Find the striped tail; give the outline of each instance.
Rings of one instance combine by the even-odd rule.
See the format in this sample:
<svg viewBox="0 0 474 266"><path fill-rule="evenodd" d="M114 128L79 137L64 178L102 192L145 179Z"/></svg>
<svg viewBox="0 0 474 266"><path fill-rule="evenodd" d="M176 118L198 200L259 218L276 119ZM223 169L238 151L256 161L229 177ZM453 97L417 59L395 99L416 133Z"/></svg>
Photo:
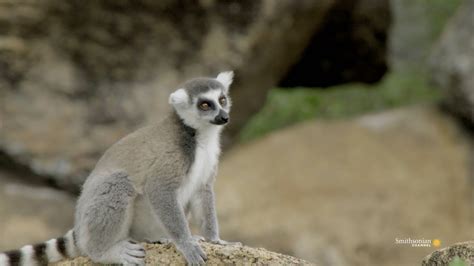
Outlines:
<svg viewBox="0 0 474 266"><path fill-rule="evenodd" d="M75 236L73 230L69 230L65 236L57 238L41 243L33 245L27 245L18 250L14 250L3 253L0 253L0 266L39 266L46 265L51 262L56 262L68 258L79 256L79 253L75 243Z"/></svg>

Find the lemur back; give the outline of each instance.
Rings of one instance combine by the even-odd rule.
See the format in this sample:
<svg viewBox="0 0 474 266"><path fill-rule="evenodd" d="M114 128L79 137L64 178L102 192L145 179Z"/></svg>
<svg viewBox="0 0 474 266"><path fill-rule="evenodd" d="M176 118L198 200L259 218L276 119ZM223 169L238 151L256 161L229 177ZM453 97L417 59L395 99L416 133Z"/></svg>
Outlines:
<svg viewBox="0 0 474 266"><path fill-rule="evenodd" d="M144 127L125 137L119 141L107 150L98 162L89 179L99 176L103 173L109 173L120 169L127 172L135 188L139 193L143 193L143 185L147 178L153 176L163 176L184 175L186 171L191 165L194 160L196 142L195 138L196 130L185 125L175 113L170 113L163 121L156 125ZM173 164L173 167L168 166L165 164Z"/></svg>

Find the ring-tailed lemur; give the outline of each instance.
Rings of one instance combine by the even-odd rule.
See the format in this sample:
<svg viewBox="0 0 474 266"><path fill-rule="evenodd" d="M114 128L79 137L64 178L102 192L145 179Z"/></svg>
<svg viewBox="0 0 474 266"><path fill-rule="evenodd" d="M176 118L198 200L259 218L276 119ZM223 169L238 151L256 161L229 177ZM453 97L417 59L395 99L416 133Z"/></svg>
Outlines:
<svg viewBox="0 0 474 266"><path fill-rule="evenodd" d="M220 150L220 134L224 124L228 123L231 104L229 89L233 79L233 72L222 72L215 78L197 78L184 83L182 87L170 95L169 102L173 107L171 114L159 124L143 128L125 137L116 143L105 152L84 184L76 208L74 228L68 232L65 236L35 245L29 245L15 251L0 253L0 265L42 265L69 257L84 255L96 262L144 265L145 251L142 245L135 241L155 241L168 238L184 256L188 264L202 264L207 259L198 242L199 237L192 236L188 225L187 216L188 212L197 220L204 238L213 243L230 244L220 239L214 201L213 183L215 178Z"/></svg>

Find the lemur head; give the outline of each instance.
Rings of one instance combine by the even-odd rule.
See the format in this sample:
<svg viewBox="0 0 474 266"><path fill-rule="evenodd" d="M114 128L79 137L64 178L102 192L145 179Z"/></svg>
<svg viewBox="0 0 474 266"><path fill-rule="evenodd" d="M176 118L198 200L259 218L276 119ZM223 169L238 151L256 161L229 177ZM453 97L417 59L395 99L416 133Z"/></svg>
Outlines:
<svg viewBox="0 0 474 266"><path fill-rule="evenodd" d="M229 113L231 105L231 101L229 97L229 88L232 83L234 73L231 71L221 73L215 78L199 78L193 79L185 83L178 89L170 95L169 102L187 125L197 129L214 125L225 125L229 120Z"/></svg>

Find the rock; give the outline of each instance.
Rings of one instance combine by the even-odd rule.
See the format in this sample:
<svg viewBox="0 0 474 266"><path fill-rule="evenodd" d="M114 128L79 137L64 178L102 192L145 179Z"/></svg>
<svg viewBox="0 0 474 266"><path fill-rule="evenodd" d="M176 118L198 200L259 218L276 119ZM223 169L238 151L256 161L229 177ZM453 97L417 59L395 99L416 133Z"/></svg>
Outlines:
<svg viewBox="0 0 474 266"><path fill-rule="evenodd" d="M474 265L474 241L467 241L469 242L457 243L452 245L448 247L435 251L423 259L422 264L423 266L440 265L451 265L450 263L457 258L464 263L459 265Z"/></svg>
<svg viewBox="0 0 474 266"><path fill-rule="evenodd" d="M226 152L220 167L216 187L218 210L220 217L221 236L226 239L266 248L305 259L323 265L415 265L434 248L428 247L414 247L394 243L397 238L428 239L440 239L443 246L471 238L474 226L472 196L474 191L469 179L468 158L470 144L452 118L429 106L419 106L371 114L349 120L323 121L309 121L274 133Z"/></svg>
<svg viewBox="0 0 474 266"><path fill-rule="evenodd" d="M233 69L237 73L232 92L234 107L239 111L232 114L232 123L226 132L230 136L235 135L249 117L259 109L265 99L266 91L276 84L306 46L312 34L318 30L324 16L335 1L331 0L277 1L231 1L226 3L210 0L186 2L170 0L164 1L90 1L84 3L55 0L27 1L1 1L0 6L0 69L0 134L0 150L17 164L28 167L36 174L53 180L61 186L76 189L81 184L104 150L121 137L137 128L160 120L170 107L167 103L168 94L188 78L204 75L216 75L219 71Z"/></svg>
<svg viewBox="0 0 474 266"><path fill-rule="evenodd" d="M18 177L0 169L0 252L8 250L16 249L28 244L42 242L51 238L61 236L71 228L73 224L73 212L75 203L75 199L66 192L37 184L32 184L32 180L28 180L26 175L21 181Z"/></svg>
<svg viewBox="0 0 474 266"><path fill-rule="evenodd" d="M474 18L472 15L474 11L474 0L466 0L460 7L445 29L431 56L431 78L434 84L442 90L445 96L445 105L452 111L467 121L472 125L474 122Z"/></svg>
<svg viewBox="0 0 474 266"><path fill-rule="evenodd" d="M405 72L410 71L420 71L425 75L425 70L428 66L428 59L433 46L441 34L442 30L446 23L453 15L463 0L439 1L390 0L391 7L393 18L389 36L388 55L390 63L390 67L392 70Z"/></svg>
<svg viewBox="0 0 474 266"><path fill-rule="evenodd" d="M206 264L211 265L270 265L315 265L297 258L268 251L262 248L253 248L245 246L223 246L202 242L201 246L206 253L208 258ZM163 245L157 244L145 244L146 254L146 265L185 265L184 257L179 253L172 244ZM89 259L82 257L74 259L60 262L51 265L59 266L88 265L98 265L93 263Z"/></svg>

